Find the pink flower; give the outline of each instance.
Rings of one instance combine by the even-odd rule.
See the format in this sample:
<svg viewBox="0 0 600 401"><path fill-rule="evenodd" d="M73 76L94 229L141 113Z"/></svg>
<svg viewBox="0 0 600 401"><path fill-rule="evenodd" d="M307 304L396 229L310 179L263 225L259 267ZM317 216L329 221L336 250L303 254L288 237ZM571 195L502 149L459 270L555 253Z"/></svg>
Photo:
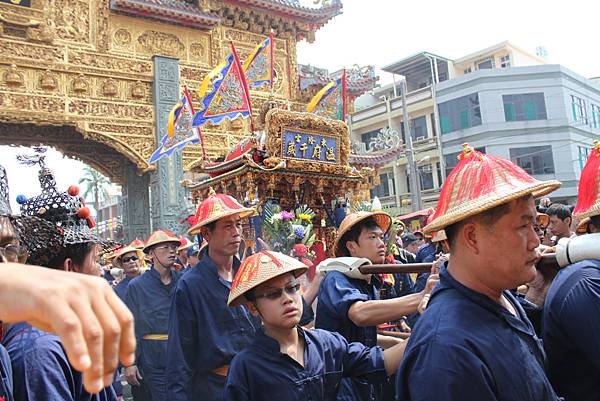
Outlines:
<svg viewBox="0 0 600 401"><path fill-rule="evenodd" d="M282 211L281 214L281 216L282 220L286 221L287 220L292 220L294 218L294 214L290 212L286 211Z"/></svg>

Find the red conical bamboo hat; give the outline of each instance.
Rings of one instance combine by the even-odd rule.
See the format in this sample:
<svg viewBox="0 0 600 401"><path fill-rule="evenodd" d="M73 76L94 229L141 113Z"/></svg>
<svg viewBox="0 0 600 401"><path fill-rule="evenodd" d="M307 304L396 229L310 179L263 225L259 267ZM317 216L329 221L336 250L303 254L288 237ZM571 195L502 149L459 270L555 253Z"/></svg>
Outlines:
<svg viewBox="0 0 600 401"><path fill-rule="evenodd" d="M537 198L545 195L559 188L561 183L555 180L545 181L536 180L522 169L510 161L493 155L483 154L464 143L462 153L458 156L459 162L446 179L441 191L439 200L434 211L428 219L428 225L422 230L426 233L432 233L467 218L524 196L530 194Z"/></svg>
<svg viewBox="0 0 600 401"><path fill-rule="evenodd" d="M188 234L193 235L200 233L200 228L212 222L232 215L239 214L241 218L249 217L254 213L254 209L244 207L234 198L228 195L222 194L216 194L211 187L208 197L202 201L197 210L195 217L195 224L188 230Z"/></svg>
<svg viewBox="0 0 600 401"><path fill-rule="evenodd" d="M600 141L596 140L591 153L585 166L582 171L579 184L577 204L573 212L573 216L578 219L582 219L600 214Z"/></svg>

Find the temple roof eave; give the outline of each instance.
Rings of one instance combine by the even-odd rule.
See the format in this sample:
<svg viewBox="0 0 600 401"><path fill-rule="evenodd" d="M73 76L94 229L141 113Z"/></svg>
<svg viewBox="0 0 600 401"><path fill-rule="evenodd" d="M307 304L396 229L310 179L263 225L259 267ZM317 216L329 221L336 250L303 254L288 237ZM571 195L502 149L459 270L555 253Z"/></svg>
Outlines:
<svg viewBox="0 0 600 401"><path fill-rule="evenodd" d="M199 9L174 0L162 2L149 0L111 0L110 5L111 10L135 16L149 18L171 23L177 23L185 26L209 30L219 24L221 20L216 14L203 12Z"/></svg>

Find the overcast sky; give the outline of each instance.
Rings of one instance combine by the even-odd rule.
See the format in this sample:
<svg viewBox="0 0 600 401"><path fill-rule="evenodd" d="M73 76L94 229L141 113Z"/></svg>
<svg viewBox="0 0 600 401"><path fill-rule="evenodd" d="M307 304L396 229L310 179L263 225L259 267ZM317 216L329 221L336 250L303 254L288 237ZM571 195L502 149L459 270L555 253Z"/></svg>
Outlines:
<svg viewBox="0 0 600 401"><path fill-rule="evenodd" d="M528 0L506 0L499 2L464 0L447 1L343 0L344 7L343 12L318 31L314 43L301 42L298 46L298 62L326 68L332 71L357 64L383 66L421 51L427 51L452 59L458 58L506 40L533 54L537 46L545 46L551 63L561 64L581 75L588 77L600 76L600 34L598 30L600 15L600 2L587 0L572 0L567 2ZM14 212L19 212L13 201L18 194L31 196L39 193L36 168L19 166L15 160L15 154L24 151L2 146L0 150L2 164L7 167ZM76 184L82 173L83 163L62 157L58 153L49 152L48 165L56 170L59 189L65 190L70 184ZM391 78L382 73L381 82L389 82ZM301 0L303 4L312 5L312 0Z"/></svg>
<svg viewBox="0 0 600 401"><path fill-rule="evenodd" d="M507 40L519 47L534 54L537 46L546 46L549 62L563 65L581 75L588 77L600 76L599 26L600 14L600 1L572 0L567 2L531 0L504 0L500 2L465 0L446 1L344 0L343 12L318 31L314 43L301 42L298 46L298 62L327 68L332 71L357 64L381 67L421 51L427 51L452 60ZM311 0L300 0L305 4L311 4Z"/></svg>

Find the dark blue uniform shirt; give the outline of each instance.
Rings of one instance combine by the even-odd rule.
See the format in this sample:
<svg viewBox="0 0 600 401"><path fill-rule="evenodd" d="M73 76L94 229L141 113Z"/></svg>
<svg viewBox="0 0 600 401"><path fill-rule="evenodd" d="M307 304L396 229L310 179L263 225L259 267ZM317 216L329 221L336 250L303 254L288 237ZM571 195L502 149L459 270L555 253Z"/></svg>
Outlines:
<svg viewBox="0 0 600 401"><path fill-rule="evenodd" d="M114 290L118 297L123 301L125 301L127 293L128 286L129 284L133 279L127 276L125 276L122 281L119 282L114 288Z"/></svg>
<svg viewBox="0 0 600 401"><path fill-rule="evenodd" d="M137 342L136 357L136 364L153 398L157 400L166 400L166 381L165 372L167 356L167 339L155 339L143 338L152 335L161 335L165 336L168 334L170 306L180 274L174 270L170 271L171 281L167 286L160 280L160 273L152 266L151 269L140 276L135 278L129 283L125 302L134 316L136 338Z"/></svg>
<svg viewBox="0 0 600 401"><path fill-rule="evenodd" d="M378 300L378 290L374 285L363 280L350 278L337 271L332 271L327 273L320 286L315 323L314 327L340 333L348 342L359 342L368 347L373 347L377 345L377 330L376 326L360 327L354 324L348 317L348 312L352 304L358 301ZM358 400L365 401L381 399L382 389L381 385L373 385L364 380L355 378L348 378L343 380L338 395L338 400L349 401Z"/></svg>
<svg viewBox="0 0 600 401"><path fill-rule="evenodd" d="M348 343L340 334L322 330L304 330L298 326L298 332L305 342L303 366L286 354L281 353L279 343L260 329L253 344L240 353L233 359L225 391L224 401L332 401L336 400L338 387L342 377L359 376L368 381L377 382L387 381L382 349L378 347L368 348L359 343Z"/></svg>
<svg viewBox="0 0 600 401"><path fill-rule="evenodd" d="M58 337L32 327L28 324L23 322L11 326L4 335L3 342L10 356L14 381L14 401L116 401L117 398L111 386L104 389L99 393L92 395L85 391L81 373L73 369L69 363Z"/></svg>
<svg viewBox="0 0 600 401"><path fill-rule="evenodd" d="M229 308L227 304L231 283L223 279L219 276L216 264L212 261L206 252L198 264L185 273L178 284L171 308L171 319L169 329L167 378L168 382L168 401L222 401L226 377L212 371L229 364L234 356L253 341L256 330L261 324L258 318L253 317L244 306ZM234 263L234 270L238 269L240 262L236 259Z"/></svg>
<svg viewBox="0 0 600 401"><path fill-rule="evenodd" d="M13 381L12 368L9 355L6 349L0 344L0 372L1 376L0 389L0 401L13 401Z"/></svg>
<svg viewBox="0 0 600 401"><path fill-rule="evenodd" d="M548 292L544 306L542 332L549 363L549 377L558 394L564 397L566 401L600 400L600 260L584 260L561 270L555 278Z"/></svg>
<svg viewBox="0 0 600 401"><path fill-rule="evenodd" d="M440 274L440 282L433 293L426 311L421 317L413 330L405 352L403 361L396 377L397 400L406 401L484 401L500 400L505 401L556 401L557 397L544 372L545 355L540 342L520 305L507 290L504 295L518 313L515 317L503 307L487 297L464 286L454 279L443 267Z"/></svg>

